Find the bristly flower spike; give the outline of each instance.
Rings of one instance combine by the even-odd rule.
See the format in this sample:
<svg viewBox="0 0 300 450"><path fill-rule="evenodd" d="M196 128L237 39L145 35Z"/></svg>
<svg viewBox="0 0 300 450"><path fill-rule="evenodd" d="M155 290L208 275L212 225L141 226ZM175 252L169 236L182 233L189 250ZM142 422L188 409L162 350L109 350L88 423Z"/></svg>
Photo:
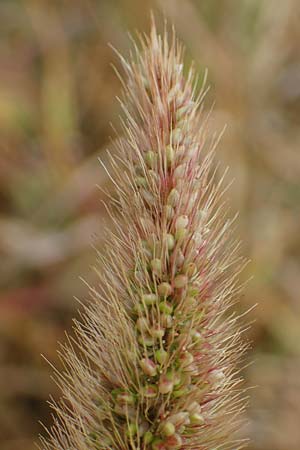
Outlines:
<svg viewBox="0 0 300 450"><path fill-rule="evenodd" d="M204 87L196 97L196 82L193 68L184 77L182 60L184 51L173 33L169 41L166 30L160 37L153 22L150 36L141 38L130 61L122 60L126 76L122 101L124 137L118 141L118 156L111 156L111 176L116 187L116 197L109 209L116 231L108 233L105 256L101 255L101 268L98 287L89 287L92 299L85 307L81 322L75 322L77 351L70 342L62 351L65 371L57 376L64 398L53 406L56 413L55 423L47 438L41 438L41 448L51 450L202 450L242 448L245 443L235 440L234 432L239 425L244 404L240 394L238 364L244 349L236 323L238 318L228 313L240 290L237 279L240 268L235 245L230 236L230 221L225 219L222 180L216 181L216 171L212 169L215 145L207 139L207 122L202 109Z"/></svg>

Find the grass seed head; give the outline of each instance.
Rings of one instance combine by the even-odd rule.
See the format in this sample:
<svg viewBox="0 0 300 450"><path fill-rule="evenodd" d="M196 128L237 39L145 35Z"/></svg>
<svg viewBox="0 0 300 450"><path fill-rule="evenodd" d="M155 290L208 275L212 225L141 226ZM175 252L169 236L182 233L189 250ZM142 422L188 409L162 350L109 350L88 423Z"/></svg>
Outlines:
<svg viewBox="0 0 300 450"><path fill-rule="evenodd" d="M58 376L64 398L54 407L57 417L48 439L42 438L42 449L113 450L232 449L235 429L239 426L239 415L244 403L237 394L237 364L243 350L235 318L226 314L237 292L236 274L228 271L237 262L221 197L224 190L213 169L214 145L205 138L207 121L199 100L203 98L203 87L197 96L193 67L184 78L182 61L183 51L174 34L159 35L153 22L150 36L141 39L129 61L121 57L125 73L123 108L124 114L124 137L117 142L117 157L111 156L112 175L116 188L116 206L109 209L117 230L107 238L107 249L99 276L99 288L90 288L92 299L85 308L82 323L76 323L78 353L70 345L64 352L65 372Z"/></svg>

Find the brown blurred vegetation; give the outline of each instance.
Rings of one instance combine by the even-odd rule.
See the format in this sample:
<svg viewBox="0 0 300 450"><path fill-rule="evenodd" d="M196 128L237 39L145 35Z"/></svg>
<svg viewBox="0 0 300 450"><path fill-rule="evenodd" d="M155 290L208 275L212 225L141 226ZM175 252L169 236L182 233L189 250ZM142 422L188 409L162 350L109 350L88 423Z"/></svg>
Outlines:
<svg viewBox="0 0 300 450"><path fill-rule="evenodd" d="M97 161L97 157L105 158L105 149L114 135L109 122L117 123L120 109L115 97L120 91L120 84L110 64L120 64L107 42L126 53L131 45L126 31L148 30L150 7L161 20L163 15L176 26L178 34L187 47L187 60L194 59L201 75L207 66L211 88L206 105L216 101L213 128L220 131L224 124L229 125L217 152L223 166L230 166L229 178L235 179L229 193L232 210L240 210L237 234L243 241L243 253L251 259L243 278L253 276L240 303L241 312L259 302L248 318L256 321L247 333L253 344L248 359L256 362L245 370L247 385L259 386L250 393L249 426L242 432L251 437L251 450L300 450L300 300L300 239L299 230L300 208L300 4L298 0L143 0L0 0L0 293L0 448L4 450L33 450L37 435L42 429L38 422L52 423L46 401L49 395L57 396L56 388L50 377L52 370L41 357L41 352L55 364L59 364L56 349L78 308L74 295L84 299L85 288L78 276L93 278L91 269L95 256L90 244L96 238L101 249L101 219L106 214L101 202L102 193L96 186L109 187L107 178Z"/></svg>

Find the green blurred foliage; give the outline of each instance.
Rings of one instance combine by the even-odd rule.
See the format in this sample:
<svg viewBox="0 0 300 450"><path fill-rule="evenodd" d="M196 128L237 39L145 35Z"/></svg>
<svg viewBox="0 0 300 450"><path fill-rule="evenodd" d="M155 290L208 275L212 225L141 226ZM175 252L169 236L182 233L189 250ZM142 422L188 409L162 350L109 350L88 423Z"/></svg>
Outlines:
<svg viewBox="0 0 300 450"><path fill-rule="evenodd" d="M300 202L300 122L300 5L298 0L144 0L0 0L0 256L0 443L3 450L33 450L37 434L43 430L37 420L51 424L50 412L46 404L49 394L57 398L58 392L50 377L52 369L41 357L41 353L59 367L57 341L64 341L64 329L71 329L71 320L79 307L73 297L85 298L85 288L78 276L95 279L91 267L96 259L90 243L96 240L100 249L105 210L101 202L103 194L97 187L110 189L110 183L97 161L97 157L105 158L105 150L116 136L109 123L118 125L119 105L115 98L120 92L120 83L111 65L119 66L119 61L108 43L127 54L131 45L127 33L149 30L149 11L153 9L162 27L164 16L175 25L179 36L187 47L186 60L194 60L202 78L206 67L211 88L207 96L206 108L215 102L212 129L219 131L228 124L217 153L223 167L230 166L228 179L236 179L228 192L233 211L239 210L237 233L243 240L243 252L252 260L243 274L245 280L252 276L238 307L243 311L259 303L247 317L253 324L247 335L253 344L247 360L256 362L245 370L247 386L258 385L250 394L249 425L241 434L251 436L251 450L298 450L300 446L299 418L300 414L300 301L300 240L299 236Z"/></svg>

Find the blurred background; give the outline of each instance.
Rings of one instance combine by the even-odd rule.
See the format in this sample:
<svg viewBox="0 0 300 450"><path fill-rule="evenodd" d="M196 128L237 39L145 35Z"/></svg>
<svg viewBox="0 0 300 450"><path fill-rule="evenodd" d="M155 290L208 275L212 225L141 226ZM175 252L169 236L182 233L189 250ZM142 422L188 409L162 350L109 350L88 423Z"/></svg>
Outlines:
<svg viewBox="0 0 300 450"><path fill-rule="evenodd" d="M201 75L207 66L211 88L206 104L207 108L215 101L213 128L220 131L226 123L227 130L219 147L218 156L224 166L230 166L229 178L235 180L229 192L233 211L239 210L237 234L243 241L242 251L251 261L241 278L253 276L238 307L243 311L258 303L247 319L255 321L247 334L252 341L252 348L247 359L255 362L244 371L247 385L256 387L251 393L249 424L243 433L251 438L250 450L300 450L300 236L299 232L300 200L300 4L298 0L116 0L0 0L0 363L0 450L31 450L42 428L38 421L51 424L50 412L46 402L50 394L57 399L57 389L50 377L52 370L40 353L58 366L57 341L65 341L65 329L70 330L78 305L73 296L84 298L86 290L79 277L93 278L90 268L96 259L90 243L96 238L101 249L102 219L105 215L100 187L109 187L108 179L97 160L111 144L110 136L114 136L109 122L117 123L120 107L114 97L120 93L120 84L111 66L119 63L108 42L127 55L130 47L127 31L149 31L149 10L153 9L161 24L163 16L175 24L179 37L187 46L186 61L194 59Z"/></svg>

